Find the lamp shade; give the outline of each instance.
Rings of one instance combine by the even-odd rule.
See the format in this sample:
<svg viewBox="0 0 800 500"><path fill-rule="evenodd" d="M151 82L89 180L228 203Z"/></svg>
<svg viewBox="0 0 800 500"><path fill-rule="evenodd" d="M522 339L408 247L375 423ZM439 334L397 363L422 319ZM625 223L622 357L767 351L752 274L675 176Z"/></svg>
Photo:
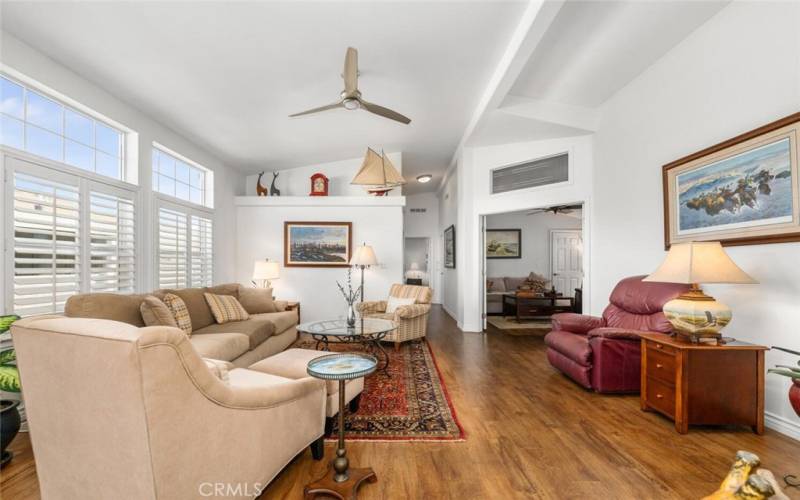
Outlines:
<svg viewBox="0 0 800 500"><path fill-rule="evenodd" d="M255 280L273 280L279 278L279 263L263 260L259 260L255 261L252 279Z"/></svg>
<svg viewBox="0 0 800 500"><path fill-rule="evenodd" d="M417 262L412 262L410 265L410 269L414 271L419 270L419 266Z"/></svg>
<svg viewBox="0 0 800 500"><path fill-rule="evenodd" d="M372 247L365 244L364 245L357 247L354 252L349 263L352 266L369 266L377 264L376 256Z"/></svg>
<svg viewBox="0 0 800 500"><path fill-rule="evenodd" d="M758 283L754 279L744 272L734 263L721 246L720 242L693 242L673 244L661 266L642 281L678 283L692 284L697 283Z"/></svg>

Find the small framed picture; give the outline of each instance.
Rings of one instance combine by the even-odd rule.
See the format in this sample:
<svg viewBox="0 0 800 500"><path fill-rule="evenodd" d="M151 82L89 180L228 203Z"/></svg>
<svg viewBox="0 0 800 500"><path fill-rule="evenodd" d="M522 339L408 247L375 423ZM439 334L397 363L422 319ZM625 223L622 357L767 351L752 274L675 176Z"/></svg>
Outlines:
<svg viewBox="0 0 800 500"><path fill-rule="evenodd" d="M453 224L444 230L444 266L447 268L456 268L456 254L455 229Z"/></svg>
<svg viewBox="0 0 800 500"><path fill-rule="evenodd" d="M487 229L485 237L486 249L486 259L510 259L521 258L521 229Z"/></svg>

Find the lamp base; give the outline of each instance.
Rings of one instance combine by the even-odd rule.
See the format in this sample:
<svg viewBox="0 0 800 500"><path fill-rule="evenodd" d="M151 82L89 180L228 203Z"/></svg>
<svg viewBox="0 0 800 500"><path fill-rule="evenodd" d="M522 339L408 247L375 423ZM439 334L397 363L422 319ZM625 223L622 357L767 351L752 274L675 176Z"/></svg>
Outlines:
<svg viewBox="0 0 800 500"><path fill-rule="evenodd" d="M666 303L663 308L663 312L672 325L675 335L693 343L703 342L705 338L718 340L722 337L721 332L723 328L729 324L732 318L732 313L729 307L704 293L698 288L694 287L689 291Z"/></svg>

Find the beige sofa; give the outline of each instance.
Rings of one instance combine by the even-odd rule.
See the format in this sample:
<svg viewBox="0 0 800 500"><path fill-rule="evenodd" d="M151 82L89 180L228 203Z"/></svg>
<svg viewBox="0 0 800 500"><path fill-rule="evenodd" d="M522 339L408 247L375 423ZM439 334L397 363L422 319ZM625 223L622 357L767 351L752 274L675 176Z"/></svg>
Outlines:
<svg viewBox="0 0 800 500"><path fill-rule="evenodd" d="M186 304L191 320L193 331L189 340L201 357L227 361L238 367L245 367L288 348L297 338L296 328L298 320L296 311L286 311L286 302L276 301L278 312L257 314L252 314L248 320L221 324L216 323L204 296L204 292L238 296L239 284L226 284L204 288L191 288L175 290L157 290L151 294L129 295L106 293L77 294L68 299L65 306L65 317L107 319L127 323L136 327L145 327L139 307L147 295L153 295L160 298L169 292L180 296Z"/></svg>
<svg viewBox="0 0 800 500"><path fill-rule="evenodd" d="M231 369L225 382L213 375L183 331L172 327L139 327L117 321L39 316L18 321L11 329L23 385L29 426L42 499L140 499L253 498L294 457L311 443L317 459L321 457L326 394L325 382L307 377L296 380L241 368ZM214 496L216 485L222 485L222 494Z"/></svg>

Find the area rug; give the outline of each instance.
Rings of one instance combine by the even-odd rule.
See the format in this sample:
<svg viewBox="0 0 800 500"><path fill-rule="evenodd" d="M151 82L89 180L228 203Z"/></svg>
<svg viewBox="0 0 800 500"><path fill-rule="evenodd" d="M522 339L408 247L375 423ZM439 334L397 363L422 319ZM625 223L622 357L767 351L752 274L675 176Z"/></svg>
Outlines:
<svg viewBox="0 0 800 500"><path fill-rule="evenodd" d="M345 412L345 434L348 441L366 440L371 441L460 441L465 439L464 431L459 423L429 344L423 338L402 343L399 352L389 345L384 346L390 358L388 376L381 369L366 377L358 412ZM330 346L332 351L358 351L362 348L357 344ZM294 347L314 349L315 343L310 339L301 337ZM334 439L338 434L338 421L328 439Z"/></svg>
<svg viewBox="0 0 800 500"><path fill-rule="evenodd" d="M486 321L496 328L502 330L506 333L514 335L544 335L551 330L551 323L550 319L524 320L518 323L515 316L489 316Z"/></svg>

